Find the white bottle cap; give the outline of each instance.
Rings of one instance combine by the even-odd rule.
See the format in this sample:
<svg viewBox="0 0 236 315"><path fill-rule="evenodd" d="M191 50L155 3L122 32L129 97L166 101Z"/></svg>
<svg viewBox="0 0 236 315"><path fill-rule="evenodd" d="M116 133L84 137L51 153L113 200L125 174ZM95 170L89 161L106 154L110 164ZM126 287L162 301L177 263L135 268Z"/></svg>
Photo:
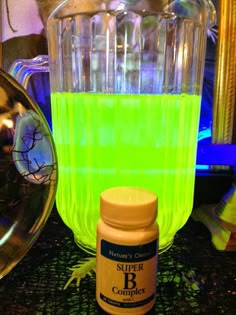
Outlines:
<svg viewBox="0 0 236 315"><path fill-rule="evenodd" d="M147 226L155 222L157 214L157 196L153 193L147 190L141 188L131 187L116 187L103 191L100 197L100 210L102 219L108 224L119 226L131 226L142 227Z"/></svg>

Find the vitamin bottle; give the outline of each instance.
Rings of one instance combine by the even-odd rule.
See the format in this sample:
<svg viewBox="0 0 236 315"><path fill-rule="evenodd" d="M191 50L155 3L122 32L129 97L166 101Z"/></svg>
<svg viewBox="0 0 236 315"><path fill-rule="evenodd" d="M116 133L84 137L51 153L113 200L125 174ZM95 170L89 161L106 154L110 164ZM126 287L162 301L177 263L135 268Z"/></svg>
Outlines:
<svg viewBox="0 0 236 315"><path fill-rule="evenodd" d="M117 187L106 190L100 195L100 212L101 218L98 223L97 230L97 250L96 295L97 301L100 307L109 314L133 314L137 315L145 314L155 305L157 268L158 238L158 227L156 222L157 210L157 199L156 195L149 191L140 188L130 187Z"/></svg>

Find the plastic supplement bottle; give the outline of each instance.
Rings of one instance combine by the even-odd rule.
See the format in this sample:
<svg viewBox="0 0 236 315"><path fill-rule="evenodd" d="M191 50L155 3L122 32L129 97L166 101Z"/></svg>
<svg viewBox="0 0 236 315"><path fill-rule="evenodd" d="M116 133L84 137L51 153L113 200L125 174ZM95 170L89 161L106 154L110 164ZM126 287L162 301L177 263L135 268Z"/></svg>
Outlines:
<svg viewBox="0 0 236 315"><path fill-rule="evenodd" d="M97 230L97 260L96 283L96 296L99 306L105 311L110 314L133 314L137 315L146 313L155 305L157 269L158 241L158 226L156 222L157 210L157 199L156 195L149 191L143 189L131 187L118 187L105 190L100 197L100 210L101 218L98 223Z"/></svg>

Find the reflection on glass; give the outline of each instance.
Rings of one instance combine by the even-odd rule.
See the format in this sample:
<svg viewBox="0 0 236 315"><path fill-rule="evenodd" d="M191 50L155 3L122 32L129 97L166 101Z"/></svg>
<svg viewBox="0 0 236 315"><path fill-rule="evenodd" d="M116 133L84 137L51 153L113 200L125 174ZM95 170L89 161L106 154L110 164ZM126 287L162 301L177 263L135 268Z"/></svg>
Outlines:
<svg viewBox="0 0 236 315"><path fill-rule="evenodd" d="M0 70L0 278L7 274L23 257L38 237L50 213L54 200L57 177L56 162L55 151L50 130L41 112L29 97L23 88L10 76Z"/></svg>

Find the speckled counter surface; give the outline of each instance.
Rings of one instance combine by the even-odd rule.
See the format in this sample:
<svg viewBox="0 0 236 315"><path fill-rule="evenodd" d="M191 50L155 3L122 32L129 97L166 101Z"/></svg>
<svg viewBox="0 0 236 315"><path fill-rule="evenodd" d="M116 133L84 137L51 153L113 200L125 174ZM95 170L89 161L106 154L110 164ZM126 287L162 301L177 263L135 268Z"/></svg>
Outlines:
<svg viewBox="0 0 236 315"><path fill-rule="evenodd" d="M47 223L38 240L20 263L6 276L0 282L0 315L50 314L61 315L68 314L72 315L79 314L103 314L96 304L95 293L95 276L86 276L81 282L79 291L74 281L65 291L63 288L71 273L69 268L78 263L82 257L87 257L87 254L83 252L75 245L72 233L62 222L54 208ZM159 264L157 278L157 299L155 307L149 314L205 314L210 315L225 314L232 315L236 314L236 252L219 252L214 249L210 240L210 234L204 226L189 219L184 228L177 233L173 246L166 252L159 256Z"/></svg>

